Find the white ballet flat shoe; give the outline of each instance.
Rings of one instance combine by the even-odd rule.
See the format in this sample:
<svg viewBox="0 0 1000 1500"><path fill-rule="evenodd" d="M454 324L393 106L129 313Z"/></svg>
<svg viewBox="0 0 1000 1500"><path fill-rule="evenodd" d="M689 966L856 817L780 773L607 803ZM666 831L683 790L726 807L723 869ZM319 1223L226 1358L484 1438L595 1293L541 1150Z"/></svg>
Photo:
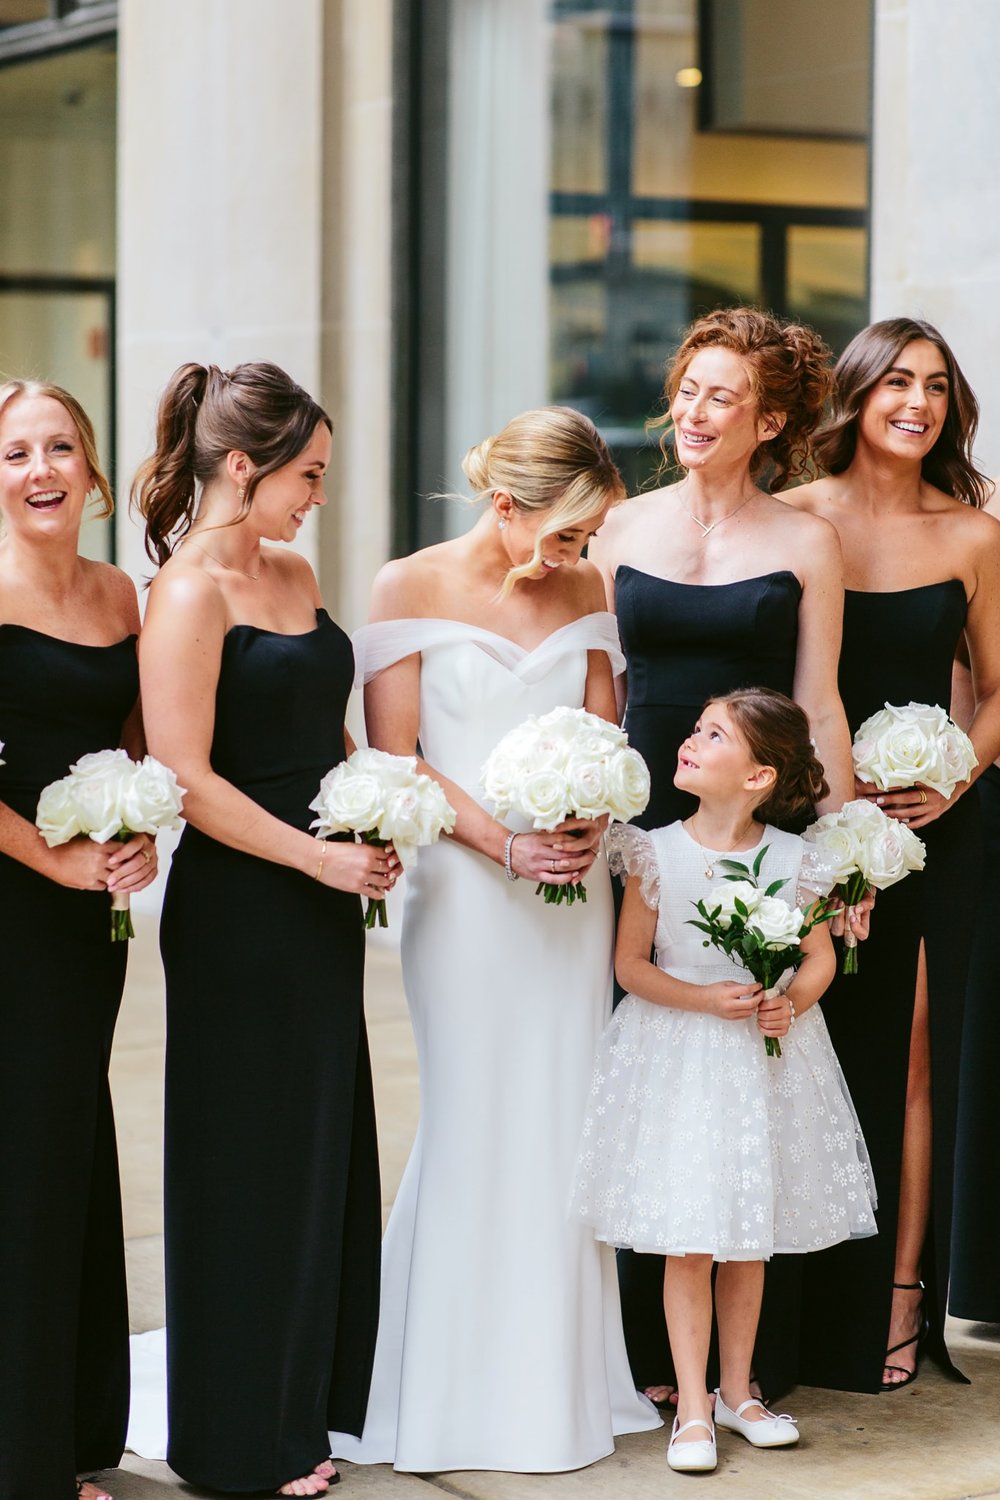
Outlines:
<svg viewBox="0 0 1000 1500"><path fill-rule="evenodd" d="M794 1419L786 1414L775 1415L760 1401L752 1398L740 1404L735 1412L729 1409L723 1401L720 1392L715 1390L715 1421L718 1427L740 1434L755 1447L767 1448L793 1445L799 1441L800 1435ZM754 1421L745 1420L742 1414L749 1408L755 1406L768 1413L765 1419Z"/></svg>
<svg viewBox="0 0 1000 1500"><path fill-rule="evenodd" d="M667 1451L667 1463L674 1470L680 1472L706 1472L714 1470L717 1465L717 1455L714 1426L710 1420L691 1420L679 1426L679 1420L675 1416ZM710 1439L703 1441L692 1441L679 1445L676 1440L681 1434L698 1426L710 1433Z"/></svg>

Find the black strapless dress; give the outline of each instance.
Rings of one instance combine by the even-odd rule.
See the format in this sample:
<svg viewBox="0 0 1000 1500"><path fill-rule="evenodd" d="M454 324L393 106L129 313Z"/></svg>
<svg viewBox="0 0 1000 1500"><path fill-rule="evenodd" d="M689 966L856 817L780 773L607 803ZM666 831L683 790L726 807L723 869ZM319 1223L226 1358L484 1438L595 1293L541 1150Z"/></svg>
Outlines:
<svg viewBox="0 0 1000 1500"><path fill-rule="evenodd" d="M651 798L645 813L635 821L650 829L689 816L697 808L695 798L673 786L677 752L709 696L760 685L793 696L801 586L794 573L784 570L724 585L682 585L621 564L615 576L616 612L627 665L627 706L624 724L633 746L645 757L651 773ZM633 1378L640 1388L672 1378L672 1362L663 1317L663 1258L620 1249L617 1255L624 1327ZM764 1304L755 1355L755 1370L768 1395L776 1395L794 1383L796 1358L798 1257L775 1256L767 1266Z"/></svg>
<svg viewBox="0 0 1000 1500"><path fill-rule="evenodd" d="M985 858L978 905L979 910L969 967L959 1095L950 1310L953 1316L985 1322L1000 1322L1000 1194L997 1190L996 1146L997 1130L996 1097L1000 1072L1000 1016L993 922L1000 909L1000 766L990 765L977 781L983 827Z"/></svg>
<svg viewBox="0 0 1000 1500"><path fill-rule="evenodd" d="M4 1500L72 1500L76 1473L117 1466L123 1450L128 1414L128 1324L119 1176L108 1072L113 1033L125 979L127 944L110 942L109 896L67 889L0 854L0 1098L5 1116L0 1142L0 1492ZM18 625L0 625L0 737L6 741L0 773L0 801L33 822L40 793L84 754L119 746L123 725L139 696L134 636L104 648L66 642Z"/></svg>
<svg viewBox="0 0 1000 1500"><path fill-rule="evenodd" d="M931 1215L922 1263L930 1330L927 1350L956 1378L942 1335L948 1288L959 1073L965 988L975 909L981 895L981 834L977 791L973 790L919 833L927 848L926 868L878 896L869 940L859 949L859 974L838 977L820 1002L868 1144L878 1196L878 1235L870 1240L849 1242L804 1258L800 1378L808 1384L874 1393L881 1389L891 1307L910 1038L919 949L924 942L928 974L933 1126ZM852 732L883 704L916 701L950 707L952 662L967 614L963 583L955 579L892 593L847 593L839 685Z"/></svg>
<svg viewBox="0 0 1000 1500"><path fill-rule="evenodd" d="M373 1099L363 1007L364 933L360 897L323 886L292 869L236 851L188 826L174 858L163 913L161 941L167 984L165 1209L169 1432L168 1462L188 1482L230 1492L272 1491L327 1457L329 1428L360 1435L364 1423L378 1318L381 1211ZM316 630L291 637L240 624L225 637L211 756L214 769L272 814L305 831L322 775L345 757L344 714L353 679L353 653L346 635L320 610Z"/></svg>

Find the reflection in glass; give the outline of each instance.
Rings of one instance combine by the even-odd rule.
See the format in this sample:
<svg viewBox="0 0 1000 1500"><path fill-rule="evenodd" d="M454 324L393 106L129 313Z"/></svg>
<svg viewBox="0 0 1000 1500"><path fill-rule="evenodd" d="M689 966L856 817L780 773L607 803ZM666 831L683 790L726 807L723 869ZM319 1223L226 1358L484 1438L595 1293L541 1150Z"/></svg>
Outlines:
<svg viewBox="0 0 1000 1500"><path fill-rule="evenodd" d="M792 226L788 232L788 313L816 328L838 355L867 319L867 234L863 229L849 228Z"/></svg>

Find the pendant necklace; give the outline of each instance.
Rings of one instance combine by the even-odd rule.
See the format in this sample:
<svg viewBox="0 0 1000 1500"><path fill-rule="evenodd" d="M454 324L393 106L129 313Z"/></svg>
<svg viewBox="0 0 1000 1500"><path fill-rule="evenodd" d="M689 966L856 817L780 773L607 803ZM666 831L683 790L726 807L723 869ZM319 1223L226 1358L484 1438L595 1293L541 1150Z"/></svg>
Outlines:
<svg viewBox="0 0 1000 1500"><path fill-rule="evenodd" d="M226 570L235 572L248 579L255 582L260 581L261 574L259 570L255 575L244 570L228 564L207 551L199 542L189 535L185 540L192 545L212 561Z"/></svg>
<svg viewBox="0 0 1000 1500"><path fill-rule="evenodd" d="M687 825L688 831L705 858L704 873L706 878L710 880L715 878L715 860L710 857L709 851L702 843L694 829L694 819L690 818ZM755 821L752 817L737 837L736 843L737 847L754 825ZM720 856L723 859L729 858L737 851L735 846L728 851L723 851Z"/></svg>
<svg viewBox="0 0 1000 1500"><path fill-rule="evenodd" d="M677 496L678 501L688 518L698 526L703 537L707 537L716 527L735 517L760 491L755 490L745 498L734 510L718 518L711 523L706 524L687 507L680 495Z"/></svg>

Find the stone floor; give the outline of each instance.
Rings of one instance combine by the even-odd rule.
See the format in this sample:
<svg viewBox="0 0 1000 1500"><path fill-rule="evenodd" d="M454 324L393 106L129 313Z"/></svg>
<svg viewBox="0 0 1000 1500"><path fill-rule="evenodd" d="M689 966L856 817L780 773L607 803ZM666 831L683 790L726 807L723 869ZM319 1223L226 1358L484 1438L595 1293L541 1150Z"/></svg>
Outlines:
<svg viewBox="0 0 1000 1500"><path fill-rule="evenodd" d="M733 1435L720 1436L720 1466L712 1476L674 1476L664 1465L665 1434L658 1432L623 1438L613 1456L585 1470L563 1475L476 1473L418 1476L396 1474L384 1466L362 1469L343 1464L345 1485L361 1500L419 1500L428 1487L473 1500L584 1500L610 1494L650 1498L698 1487L706 1495L760 1500L1000 1500L1000 1327L954 1322L951 1332L956 1361L972 1377L972 1387L954 1385L929 1366L913 1387L887 1397L846 1395L799 1387L786 1403L803 1424L804 1439L796 1449L773 1453L754 1451ZM162 1087L162 991L152 917L138 912L127 993L114 1056L113 1074L125 1199L125 1217L133 1326L138 1331L163 1322L160 1170ZM409 1148L418 1108L415 1062L394 949L375 943L370 946L368 1012L379 1116L383 1188L387 1213ZM204 1493L185 1485L165 1466L128 1455L112 1486L117 1500L167 1500L168 1495L195 1498Z"/></svg>

